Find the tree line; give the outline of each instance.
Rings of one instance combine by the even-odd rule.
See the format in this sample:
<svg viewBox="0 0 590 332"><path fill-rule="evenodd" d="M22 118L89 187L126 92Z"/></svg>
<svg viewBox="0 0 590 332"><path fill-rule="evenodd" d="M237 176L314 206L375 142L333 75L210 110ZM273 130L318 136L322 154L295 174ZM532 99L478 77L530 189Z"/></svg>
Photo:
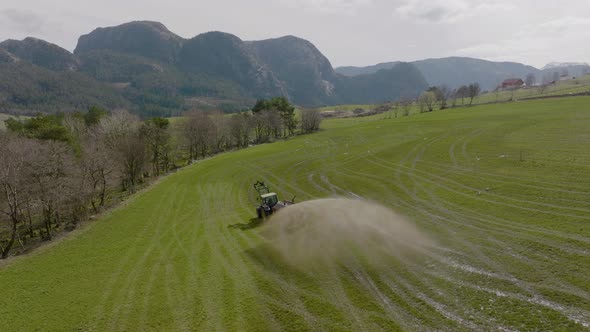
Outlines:
<svg viewBox="0 0 590 332"><path fill-rule="evenodd" d="M432 112L437 106L441 111L449 107L456 107L460 99L461 101L461 105L465 105L465 100L468 99L468 105L472 105L474 98L478 96L481 92L481 88L479 83L470 83L472 84L462 86L455 89L450 89L445 85L431 87L424 92L418 97L417 102L421 113L428 112Z"/></svg>
<svg viewBox="0 0 590 332"><path fill-rule="evenodd" d="M33 244L52 239L59 232L76 227L79 223L114 203L121 194L134 192L149 180L205 157L222 152L246 147L302 133L310 133L319 130L321 116L317 110L306 110L296 117L295 108L284 98L275 98L268 100L259 100L251 111L228 115L220 111L214 112L192 111L175 121L158 117L144 120L124 110L107 111L93 106L87 112L51 115L41 115L22 121L11 119L5 120L7 131L0 131L0 258L6 258L18 245L24 250Z"/></svg>

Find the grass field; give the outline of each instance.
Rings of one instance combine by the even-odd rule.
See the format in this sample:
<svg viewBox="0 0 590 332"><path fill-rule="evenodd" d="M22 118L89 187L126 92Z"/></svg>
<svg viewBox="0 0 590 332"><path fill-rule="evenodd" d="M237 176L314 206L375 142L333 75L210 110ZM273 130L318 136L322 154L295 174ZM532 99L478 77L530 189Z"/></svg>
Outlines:
<svg viewBox="0 0 590 332"><path fill-rule="evenodd" d="M511 91L500 91L499 93L491 92L480 95L474 99L474 104L490 103L506 101L513 99L535 98L551 96L556 96L573 94L586 93L590 92L590 75L585 75L585 76L574 79L559 81L554 84L549 85L543 92L540 87L523 88L515 90L514 93Z"/></svg>
<svg viewBox="0 0 590 332"><path fill-rule="evenodd" d="M357 105L344 105L328 106L319 108L320 112L330 111L334 111L338 110L343 111L353 111L360 108L363 109L370 109L374 108L379 105L371 104L361 104Z"/></svg>
<svg viewBox="0 0 590 332"><path fill-rule="evenodd" d="M322 132L214 157L173 174L107 216L61 242L0 267L0 331L29 330L57 331L76 330L322 330L326 331L399 330L503 330L551 330L574 331L590 329L590 96L478 106L391 119L376 117L324 121ZM253 223L255 200L250 186L258 179L266 180L283 197L297 196L299 200L337 196L362 197L395 209L435 242L428 254L399 259L380 256L380 264L339 265L335 268L307 272L289 265L269 246Z"/></svg>

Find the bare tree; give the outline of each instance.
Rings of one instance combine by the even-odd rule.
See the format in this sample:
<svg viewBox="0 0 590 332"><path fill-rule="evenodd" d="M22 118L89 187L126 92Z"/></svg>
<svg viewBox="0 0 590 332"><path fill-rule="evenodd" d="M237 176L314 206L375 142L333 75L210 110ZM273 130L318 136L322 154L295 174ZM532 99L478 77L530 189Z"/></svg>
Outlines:
<svg viewBox="0 0 590 332"><path fill-rule="evenodd" d="M436 95L437 101L439 104L439 110L443 110L447 108L447 102L450 97L451 93L451 91L448 87L448 86L444 84L442 85L437 87L434 91Z"/></svg>
<svg viewBox="0 0 590 332"><path fill-rule="evenodd" d="M254 114L253 118L254 128L257 143L262 143L269 142L272 136L279 137L281 132L282 124L281 118L278 111L272 110L263 110Z"/></svg>
<svg viewBox="0 0 590 332"><path fill-rule="evenodd" d="M145 138L152 167L152 175L159 176L163 172L167 172L170 164L171 136L169 130L169 121L168 119L156 117L149 120L145 121L141 127L141 135Z"/></svg>
<svg viewBox="0 0 590 332"><path fill-rule="evenodd" d="M199 156L206 157L210 152L211 143L214 135L215 125L211 118L207 113L197 111L193 111L187 114L183 130L185 140L188 147L190 160L195 160L199 158Z"/></svg>
<svg viewBox="0 0 590 332"><path fill-rule="evenodd" d="M464 85L457 90L457 97L460 97L461 99L461 104L464 105L464 98L468 97L469 93L469 89L468 86Z"/></svg>
<svg viewBox="0 0 590 332"><path fill-rule="evenodd" d="M140 131L140 123L137 117L125 111L118 111L107 117L100 120L100 127L103 132L106 144L113 154L119 166L122 186L124 190L134 191L136 186L142 179L147 157L145 140Z"/></svg>
<svg viewBox="0 0 590 332"><path fill-rule="evenodd" d="M501 90L500 86L497 86L493 91L495 98L495 99L496 104L499 100L499 98Z"/></svg>
<svg viewBox="0 0 590 332"><path fill-rule="evenodd" d="M309 133L314 132L319 130L322 119L322 115L318 109L308 109L301 111L301 128L304 133Z"/></svg>
<svg viewBox="0 0 590 332"><path fill-rule="evenodd" d="M431 112L433 111L437 98L435 93L431 91L426 91L419 96L418 102L420 106L420 111L421 113L426 111Z"/></svg>
<svg viewBox="0 0 590 332"><path fill-rule="evenodd" d="M83 118L79 116L75 116L74 114L66 114L62 120L62 124L68 131L75 141L79 142L86 132L86 124Z"/></svg>
<svg viewBox="0 0 590 332"><path fill-rule="evenodd" d="M409 99L402 99L400 102L400 106L402 110L402 116L409 116L410 112L412 107L413 101Z"/></svg>
<svg viewBox="0 0 590 332"><path fill-rule="evenodd" d="M224 113L219 111L216 111L209 114L213 124L213 130L211 140L211 146L213 153L218 153L223 151L228 148L231 144L230 119Z"/></svg>
<svg viewBox="0 0 590 332"><path fill-rule="evenodd" d="M14 244L18 237L18 225L23 221L24 217L23 210L29 205L31 197L30 196L29 184L30 169L28 168L29 160L34 154L34 142L31 140L10 135L0 132L0 213L5 214L8 218L10 225L10 236L7 242L0 242L0 257L3 259L7 258Z"/></svg>
<svg viewBox="0 0 590 332"><path fill-rule="evenodd" d="M544 83L539 86L539 92L542 96L544 94L549 85L548 83Z"/></svg>
<svg viewBox="0 0 590 332"><path fill-rule="evenodd" d="M468 95L470 99L470 101L469 105L472 105L473 101L474 98L480 94L481 90L479 83L475 82L477 83L473 83L468 86Z"/></svg>
<svg viewBox="0 0 590 332"><path fill-rule="evenodd" d="M248 146L250 138L250 134L252 125L250 115L247 113L239 113L231 116L229 125L231 134L234 144L238 148L243 148Z"/></svg>
<svg viewBox="0 0 590 332"><path fill-rule="evenodd" d="M106 193L109 187L113 185L113 180L118 176L117 169L117 165L111 150L109 150L105 143L105 139L102 131L97 128L90 128L81 142L82 151L81 154L82 169L90 184L92 191L90 202L95 212L98 212L98 208L105 206L106 197Z"/></svg>
<svg viewBox="0 0 590 332"><path fill-rule="evenodd" d="M451 106L452 108L456 107L457 103L458 95L458 90L456 89L452 89L450 92L449 96L451 96L448 98L452 100Z"/></svg>
<svg viewBox="0 0 590 332"><path fill-rule="evenodd" d="M63 209L68 202L77 193L76 188L78 178L76 172L77 168L74 155L69 146L64 143L53 141L38 141L35 145L35 152L31 159L29 166L31 171L30 175L32 183L32 190L31 199L39 203L41 207L42 217L45 230L45 239L52 240L53 224L60 225L62 221Z"/></svg>

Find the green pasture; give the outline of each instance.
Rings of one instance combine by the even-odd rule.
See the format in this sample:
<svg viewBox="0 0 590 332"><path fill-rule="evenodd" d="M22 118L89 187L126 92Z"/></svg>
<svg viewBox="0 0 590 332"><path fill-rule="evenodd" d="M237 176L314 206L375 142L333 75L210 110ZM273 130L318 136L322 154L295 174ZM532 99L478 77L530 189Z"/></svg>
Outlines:
<svg viewBox="0 0 590 332"><path fill-rule="evenodd" d="M590 92L590 75L585 75L585 76L574 79L559 81L554 84L550 84L545 88L538 86L520 88L514 91L515 92L510 91L490 92L482 94L474 99L474 104L490 103L529 98L537 98L551 96L564 96ZM464 102L468 103L468 97ZM458 105L461 105L460 99Z"/></svg>
<svg viewBox="0 0 590 332"><path fill-rule="evenodd" d="M433 331L537 331L541 330L578 331L590 328L590 96L475 106L389 119L379 116L324 121L322 132L215 156L166 177L105 216L62 241L26 256L17 258L0 267L0 331L84 331L88 330L131 331L233 330L254 331L369 331L382 330ZM264 180L285 199L297 194L297 201L336 196L372 200L394 209L433 241L427 253L401 258L380 253L372 258L380 264L365 264L369 257L359 257L355 264L337 264L332 268L308 270L289 265L260 234L264 227L255 221L255 196L250 187L257 179Z"/></svg>

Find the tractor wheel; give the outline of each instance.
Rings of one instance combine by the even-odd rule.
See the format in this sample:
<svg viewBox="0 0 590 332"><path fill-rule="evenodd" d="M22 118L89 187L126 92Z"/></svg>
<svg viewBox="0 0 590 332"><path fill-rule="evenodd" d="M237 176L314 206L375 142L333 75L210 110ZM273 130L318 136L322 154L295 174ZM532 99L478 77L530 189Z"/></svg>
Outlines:
<svg viewBox="0 0 590 332"><path fill-rule="evenodd" d="M257 207L257 216L259 219L263 219L264 217L263 209L259 207L258 209Z"/></svg>

